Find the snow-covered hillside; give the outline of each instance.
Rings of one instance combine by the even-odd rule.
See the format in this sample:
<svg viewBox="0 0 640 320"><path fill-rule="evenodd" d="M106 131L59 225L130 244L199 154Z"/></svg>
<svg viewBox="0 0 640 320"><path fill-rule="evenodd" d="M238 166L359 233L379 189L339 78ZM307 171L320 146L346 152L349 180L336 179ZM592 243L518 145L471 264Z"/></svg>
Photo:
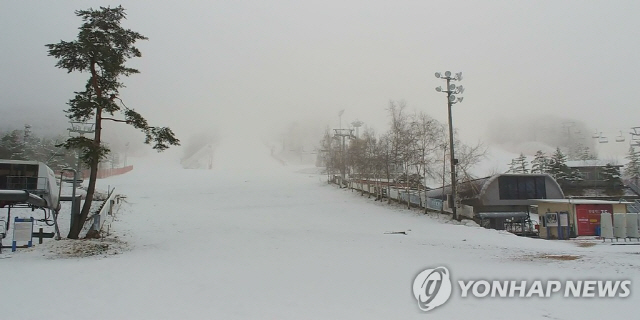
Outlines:
<svg viewBox="0 0 640 320"><path fill-rule="evenodd" d="M617 315L637 316L636 295L623 299L518 298L504 299L461 298L455 291L447 304L425 314L418 307L411 290L414 277L424 269L443 265L449 268L454 279L546 280L589 279L633 279L632 292L637 291L640 246L615 246L599 243L590 247L577 246L575 241L549 241L516 237L506 233L470 226L449 223L447 219L425 215L362 197L356 193L327 185L324 177L301 167L283 166L270 157L264 144L248 141L222 141L215 153L213 170L185 170L177 163L169 165L161 161L136 164L133 172L99 181L104 190L109 185L127 196L127 203L120 210L110 230L119 241L116 249L96 256L77 258L56 248L68 246L68 239L0 255L0 268L4 275L0 295L1 319L427 319L602 319ZM575 255L577 260L550 259L548 255ZM407 234L387 234L400 231Z"/></svg>

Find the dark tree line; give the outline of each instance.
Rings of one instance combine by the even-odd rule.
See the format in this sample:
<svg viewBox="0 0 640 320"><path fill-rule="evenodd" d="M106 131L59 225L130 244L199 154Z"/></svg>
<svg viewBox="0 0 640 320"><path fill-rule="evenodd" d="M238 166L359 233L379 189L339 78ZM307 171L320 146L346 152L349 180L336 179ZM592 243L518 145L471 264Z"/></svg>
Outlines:
<svg viewBox="0 0 640 320"><path fill-rule="evenodd" d="M44 136L38 136L32 133L30 126L26 125L23 130L16 130L0 133L0 159L37 161L45 163L54 170L74 165L76 157L73 150L68 150L59 146L59 143L65 139L61 136L56 137Z"/></svg>

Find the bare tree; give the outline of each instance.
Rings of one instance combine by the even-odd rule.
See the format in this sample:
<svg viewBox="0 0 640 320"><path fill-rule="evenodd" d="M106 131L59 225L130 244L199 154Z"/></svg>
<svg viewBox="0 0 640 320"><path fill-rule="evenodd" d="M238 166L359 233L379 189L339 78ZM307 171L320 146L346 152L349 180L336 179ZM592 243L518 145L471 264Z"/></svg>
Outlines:
<svg viewBox="0 0 640 320"><path fill-rule="evenodd" d="M409 169L414 157L411 147L412 147L412 141L414 138L411 132L411 125L410 120L405 111L406 107L406 103L403 101L398 102L390 101L389 107L387 109L391 117L390 127L391 149L392 162L395 167L400 167L403 172L403 178L405 182L405 188L407 195L407 206L410 207L409 194Z"/></svg>
<svg viewBox="0 0 640 320"><path fill-rule="evenodd" d="M327 175L328 182L331 182L331 177L334 171L334 156L332 142L333 140L330 132L328 128L327 128L320 143L320 153L319 151L320 162L325 166L325 170Z"/></svg>
<svg viewBox="0 0 640 320"><path fill-rule="evenodd" d="M355 139L350 142L347 155L348 163L348 167L350 168L350 172L352 172L351 177L361 180L366 176L368 168L369 159L367 159L366 150L366 141L362 139ZM360 191L363 195L364 190Z"/></svg>
<svg viewBox="0 0 640 320"><path fill-rule="evenodd" d="M444 127L437 121L425 113L421 112L414 115L413 128L413 135L416 137L412 141L414 145L413 149L415 157L414 167L416 171L416 175L426 182L427 178L434 178L438 171L436 167L439 159L438 152L441 148L442 142L444 138ZM426 214L426 205L422 205L421 198L420 205L425 207ZM424 189L426 201L426 186Z"/></svg>

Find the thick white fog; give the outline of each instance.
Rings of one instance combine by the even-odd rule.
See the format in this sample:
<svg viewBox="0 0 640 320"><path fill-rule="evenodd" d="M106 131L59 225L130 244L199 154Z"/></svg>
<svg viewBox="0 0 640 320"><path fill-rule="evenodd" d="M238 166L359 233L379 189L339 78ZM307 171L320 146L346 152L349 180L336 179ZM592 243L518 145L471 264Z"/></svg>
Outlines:
<svg viewBox="0 0 640 320"><path fill-rule="evenodd" d="M453 107L454 124L464 142L494 144L494 133L507 122L549 126L549 119L564 119L578 123L587 131L601 131L611 137L640 124L633 114L640 93L636 90L640 69L636 57L640 47L636 34L640 4L634 1L593 2L575 1L439 2L419 1L370 2L372 1L187 1L122 2L129 16L124 25L150 38L138 44L143 56L128 63L142 72L124 80L123 101L146 116L151 124L171 127L186 146L190 138L203 132L223 136L245 136L280 144L295 122L310 132L318 132L317 141L325 128L339 127L338 111L345 110L342 120L344 126L357 119L381 133L389 126L386 108L390 100L405 100L411 110L423 111L446 123L446 97L433 89L445 83L432 75L437 71L464 72L465 101ZM48 56L44 44L75 39L80 21L72 11L105 4L97 1L62 1L38 3L3 1L0 5L0 25L4 49L0 53L0 127L5 131L30 123L39 131L66 133L65 102L84 85L87 74L69 74L54 67L56 60ZM132 151L141 148L142 136L116 123L104 134L117 150L129 141ZM625 154L629 144L593 145L602 154ZM511 126L505 135L519 136L521 129ZM185 151L172 151L178 160ZM153 154L147 149L140 149L139 154Z"/></svg>

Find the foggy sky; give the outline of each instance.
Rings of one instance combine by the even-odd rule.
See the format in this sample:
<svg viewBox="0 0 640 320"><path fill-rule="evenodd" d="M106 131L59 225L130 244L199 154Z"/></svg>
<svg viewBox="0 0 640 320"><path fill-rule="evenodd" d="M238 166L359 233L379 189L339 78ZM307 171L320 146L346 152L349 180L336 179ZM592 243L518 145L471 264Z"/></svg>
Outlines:
<svg viewBox="0 0 640 320"><path fill-rule="evenodd" d="M442 122L446 122L446 96L433 90L444 83L433 76L436 71L464 72L465 102L454 106L454 123L464 140L472 142L487 138L488 125L495 125L495 119L537 119L540 114L575 119L612 137L632 126L640 126L636 111L639 98L640 64L637 59L640 46L638 38L640 3L633 1L324 1L122 1L129 15L123 25L147 36L149 40L137 44L144 56L129 62L142 73L125 79L121 97L127 105L142 113L152 125L170 126L181 139L211 129L226 135L276 135L285 131L291 121L317 120L320 127L338 127L338 111L344 108L343 125L358 118L381 133L388 124L385 110L390 100L405 100L411 109L423 110ZM54 67L56 60L48 56L44 44L74 40L81 22L72 11L118 2L76 1L1 1L0 6L0 98L0 126L21 125L24 118L32 116L66 125L62 111L74 90L82 90L87 74L70 74Z"/></svg>

